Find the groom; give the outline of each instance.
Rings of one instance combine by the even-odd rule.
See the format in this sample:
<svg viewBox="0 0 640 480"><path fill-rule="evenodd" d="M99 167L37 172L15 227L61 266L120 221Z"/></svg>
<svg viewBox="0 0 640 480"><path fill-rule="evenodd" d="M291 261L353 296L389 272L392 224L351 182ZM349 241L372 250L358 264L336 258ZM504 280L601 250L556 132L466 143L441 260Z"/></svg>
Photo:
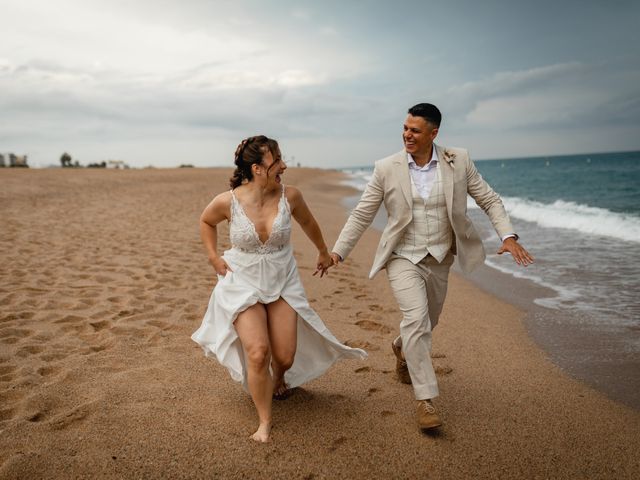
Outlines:
<svg viewBox="0 0 640 480"><path fill-rule="evenodd" d="M485 253L479 236L466 214L467 193L489 217L503 243L497 253L509 252L519 265L528 266L534 258L520 245L500 198L482 178L465 150L460 148L445 148L433 143L441 124L441 113L433 104L421 103L410 108L404 124L403 140L405 148L399 152L376 162L373 174L359 202L348 219L332 251L334 265L345 259L373 220L381 204L385 205L389 219L380 239L369 278L384 268L403 317L400 323L400 336L393 341L392 348L397 358L396 371L401 382L412 384L417 402L417 416L420 429L430 429L440 426L442 422L432 401L439 394L436 376L431 360L431 333L438 321L446 295L449 270L456 254L463 271L468 272L484 262Z"/></svg>

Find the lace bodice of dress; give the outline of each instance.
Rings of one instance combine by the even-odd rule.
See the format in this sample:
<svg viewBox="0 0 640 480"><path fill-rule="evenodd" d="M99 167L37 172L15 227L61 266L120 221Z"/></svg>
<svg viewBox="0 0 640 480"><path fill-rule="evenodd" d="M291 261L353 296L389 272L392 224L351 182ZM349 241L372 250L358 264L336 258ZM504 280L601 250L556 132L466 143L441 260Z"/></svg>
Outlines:
<svg viewBox="0 0 640 480"><path fill-rule="evenodd" d="M233 247L244 252L266 254L275 252L280 250L289 244L291 229L291 216L286 198L284 194L284 184L282 187L282 194L278 204L278 211L275 218L270 235L266 242L262 243L253 223L246 214L242 206L237 199L231 190L232 198L230 229L230 240Z"/></svg>

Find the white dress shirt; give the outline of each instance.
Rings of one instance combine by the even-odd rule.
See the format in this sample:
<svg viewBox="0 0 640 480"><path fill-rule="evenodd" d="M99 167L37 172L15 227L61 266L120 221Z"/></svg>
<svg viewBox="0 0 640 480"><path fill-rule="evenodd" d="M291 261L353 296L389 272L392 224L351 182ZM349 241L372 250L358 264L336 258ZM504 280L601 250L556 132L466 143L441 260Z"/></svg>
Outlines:
<svg viewBox="0 0 640 480"><path fill-rule="evenodd" d="M407 156L410 174L413 182L420 196L425 200L428 198L435 179L436 177L438 165L438 159L435 146L434 144L430 161L422 167L418 166L409 152Z"/></svg>

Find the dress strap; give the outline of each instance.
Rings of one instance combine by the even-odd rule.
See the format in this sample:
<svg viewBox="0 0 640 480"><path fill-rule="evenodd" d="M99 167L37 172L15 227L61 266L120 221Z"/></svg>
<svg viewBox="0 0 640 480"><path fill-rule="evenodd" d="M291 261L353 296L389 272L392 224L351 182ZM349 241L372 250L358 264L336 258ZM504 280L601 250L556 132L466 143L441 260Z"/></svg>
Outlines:
<svg viewBox="0 0 640 480"><path fill-rule="evenodd" d="M230 191L232 198L231 206L230 211L231 216L229 221L231 224L231 222L236 215L237 208L238 204L238 201L235 195L234 190L235 189L230 189Z"/></svg>
<svg viewBox="0 0 640 480"><path fill-rule="evenodd" d="M282 184L282 194L280 202L284 203L284 205L286 210L290 215L291 211L290 206L286 197L285 192L285 186L286 185Z"/></svg>

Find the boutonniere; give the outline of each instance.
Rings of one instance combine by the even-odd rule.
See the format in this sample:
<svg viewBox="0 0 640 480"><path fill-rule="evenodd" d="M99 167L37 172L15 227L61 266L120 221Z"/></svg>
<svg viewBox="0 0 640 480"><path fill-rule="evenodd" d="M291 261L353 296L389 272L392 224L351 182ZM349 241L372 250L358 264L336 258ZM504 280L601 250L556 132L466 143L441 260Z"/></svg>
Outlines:
<svg viewBox="0 0 640 480"><path fill-rule="evenodd" d="M453 167L454 158L455 160L456 154L455 153L445 149L443 153L445 159L451 167L452 165Z"/></svg>

